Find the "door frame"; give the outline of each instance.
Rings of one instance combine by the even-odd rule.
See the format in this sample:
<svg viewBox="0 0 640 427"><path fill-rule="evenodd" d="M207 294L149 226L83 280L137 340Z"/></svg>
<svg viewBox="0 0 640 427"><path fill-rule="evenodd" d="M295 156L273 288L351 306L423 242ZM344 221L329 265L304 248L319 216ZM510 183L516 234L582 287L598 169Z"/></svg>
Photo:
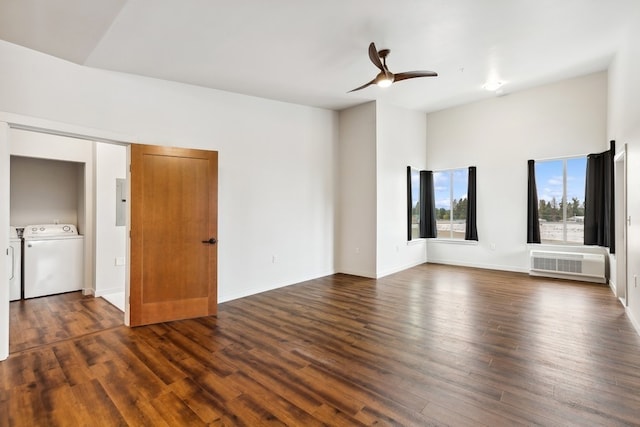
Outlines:
<svg viewBox="0 0 640 427"><path fill-rule="evenodd" d="M627 165L626 158L627 144L623 144L622 151L614 156L615 190L615 217L616 251L615 257L616 263L616 287L615 291L616 295L624 306L628 307L628 297L629 293L628 286L627 243L628 224L627 211Z"/></svg>

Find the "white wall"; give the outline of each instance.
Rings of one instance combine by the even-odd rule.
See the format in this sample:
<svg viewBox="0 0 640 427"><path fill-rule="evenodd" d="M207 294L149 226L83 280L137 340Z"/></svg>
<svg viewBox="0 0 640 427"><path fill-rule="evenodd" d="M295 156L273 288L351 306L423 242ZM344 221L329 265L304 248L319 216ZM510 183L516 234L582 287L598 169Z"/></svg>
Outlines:
<svg viewBox="0 0 640 427"><path fill-rule="evenodd" d="M608 148L607 131L607 74L602 72L434 113L427 114L427 162L429 169L434 170L477 166L477 189L478 231L479 241L477 245L455 244L428 240L428 261L434 262L522 272L528 270L528 247L526 243L526 216L527 160L579 155L603 151Z"/></svg>
<svg viewBox="0 0 640 427"><path fill-rule="evenodd" d="M339 164L339 205L337 219L337 236L336 267L339 272L374 278L377 276L376 253L376 226L377 222L376 201L376 102L372 102L340 111L339 118L339 138L340 144L338 160Z"/></svg>
<svg viewBox="0 0 640 427"><path fill-rule="evenodd" d="M617 151L621 150L624 144L627 144L627 214L632 219L627 230L627 240L628 250L627 254L628 288L629 292L627 298L629 315L640 334L640 195L636 189L636 183L640 182L640 43L640 28L636 25L632 25L625 37L618 53L610 69L609 102L609 119L608 138L616 140ZM629 18L631 22L640 22L640 4L637 4L633 14ZM638 284L634 283L634 276L638 277ZM617 272L618 277L626 272Z"/></svg>
<svg viewBox="0 0 640 427"><path fill-rule="evenodd" d="M426 169L426 114L401 108L385 103L377 102L377 146L377 245L377 278L426 262L426 240L420 238L407 243L407 184L406 167L410 166L420 169Z"/></svg>
<svg viewBox="0 0 640 427"><path fill-rule="evenodd" d="M15 156L11 156L11 162L10 185L11 189L10 208L10 220L12 225L23 227L30 224L59 223L68 223L78 225L78 194L81 189L78 177L80 163Z"/></svg>
<svg viewBox="0 0 640 427"><path fill-rule="evenodd" d="M95 231L95 295L98 296L125 291L125 264L116 261L124 260L126 248L126 226L116 226L116 178L125 179L127 175L126 170L127 159L126 146L96 142L95 147L95 160L94 164L95 182Z"/></svg>
<svg viewBox="0 0 640 427"><path fill-rule="evenodd" d="M94 128L99 133L121 134L142 143L214 150L219 151L219 301L225 301L308 279L334 273L334 172L337 141L337 113L330 111L158 80L82 67L5 42L0 43L0 111L44 119L72 127Z"/></svg>

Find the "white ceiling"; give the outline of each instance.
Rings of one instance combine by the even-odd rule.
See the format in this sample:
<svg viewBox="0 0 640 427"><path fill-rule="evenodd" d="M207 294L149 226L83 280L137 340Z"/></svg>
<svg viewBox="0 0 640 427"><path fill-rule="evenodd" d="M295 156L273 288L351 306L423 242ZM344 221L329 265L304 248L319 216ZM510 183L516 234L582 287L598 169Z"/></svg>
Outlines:
<svg viewBox="0 0 640 427"><path fill-rule="evenodd" d="M616 50L620 35L631 22L629 16L638 16L639 0L235 0L0 0L0 39L24 46L83 65L203 86L260 97L332 109L339 109L376 99L383 99L400 106L423 111L432 111L492 96L481 88L488 78L504 80L504 93L606 69ZM374 86L352 93L348 91L372 79L378 71L367 57L367 47L372 40L380 48L392 49L387 63L391 71L434 70L440 77L415 79L399 82L386 89Z"/></svg>

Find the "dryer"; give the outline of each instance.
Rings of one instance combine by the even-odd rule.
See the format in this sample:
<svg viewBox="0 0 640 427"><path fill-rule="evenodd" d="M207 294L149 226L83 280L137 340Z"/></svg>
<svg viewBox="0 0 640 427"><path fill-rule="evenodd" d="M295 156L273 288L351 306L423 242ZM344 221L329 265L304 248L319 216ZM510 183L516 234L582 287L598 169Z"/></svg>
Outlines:
<svg viewBox="0 0 640 427"><path fill-rule="evenodd" d="M21 299L22 274L22 240L19 236L16 227L10 225L10 235L9 258L10 265L9 268L9 279L10 301L15 301Z"/></svg>
<svg viewBox="0 0 640 427"><path fill-rule="evenodd" d="M83 288L84 276L84 236L79 235L75 226L71 224L40 224L26 226L23 233L24 245L24 267L23 271L24 291L24 299L80 290Z"/></svg>

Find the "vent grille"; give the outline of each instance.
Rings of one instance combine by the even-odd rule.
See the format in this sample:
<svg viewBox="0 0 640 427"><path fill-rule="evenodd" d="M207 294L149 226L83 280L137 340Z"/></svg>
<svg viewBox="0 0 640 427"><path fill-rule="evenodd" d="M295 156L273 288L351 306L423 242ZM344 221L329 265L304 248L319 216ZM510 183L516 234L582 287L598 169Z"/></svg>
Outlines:
<svg viewBox="0 0 640 427"><path fill-rule="evenodd" d="M531 251L530 258L530 274L539 275L547 275L550 277L563 277L570 276L595 278L601 283L605 278L605 262L604 255L600 254L591 254L560 252L541 251Z"/></svg>
<svg viewBox="0 0 640 427"><path fill-rule="evenodd" d="M533 268L540 270L555 271L573 273L582 273L582 260L569 260L565 259L545 258L539 258L535 257L537 258L533 258Z"/></svg>

